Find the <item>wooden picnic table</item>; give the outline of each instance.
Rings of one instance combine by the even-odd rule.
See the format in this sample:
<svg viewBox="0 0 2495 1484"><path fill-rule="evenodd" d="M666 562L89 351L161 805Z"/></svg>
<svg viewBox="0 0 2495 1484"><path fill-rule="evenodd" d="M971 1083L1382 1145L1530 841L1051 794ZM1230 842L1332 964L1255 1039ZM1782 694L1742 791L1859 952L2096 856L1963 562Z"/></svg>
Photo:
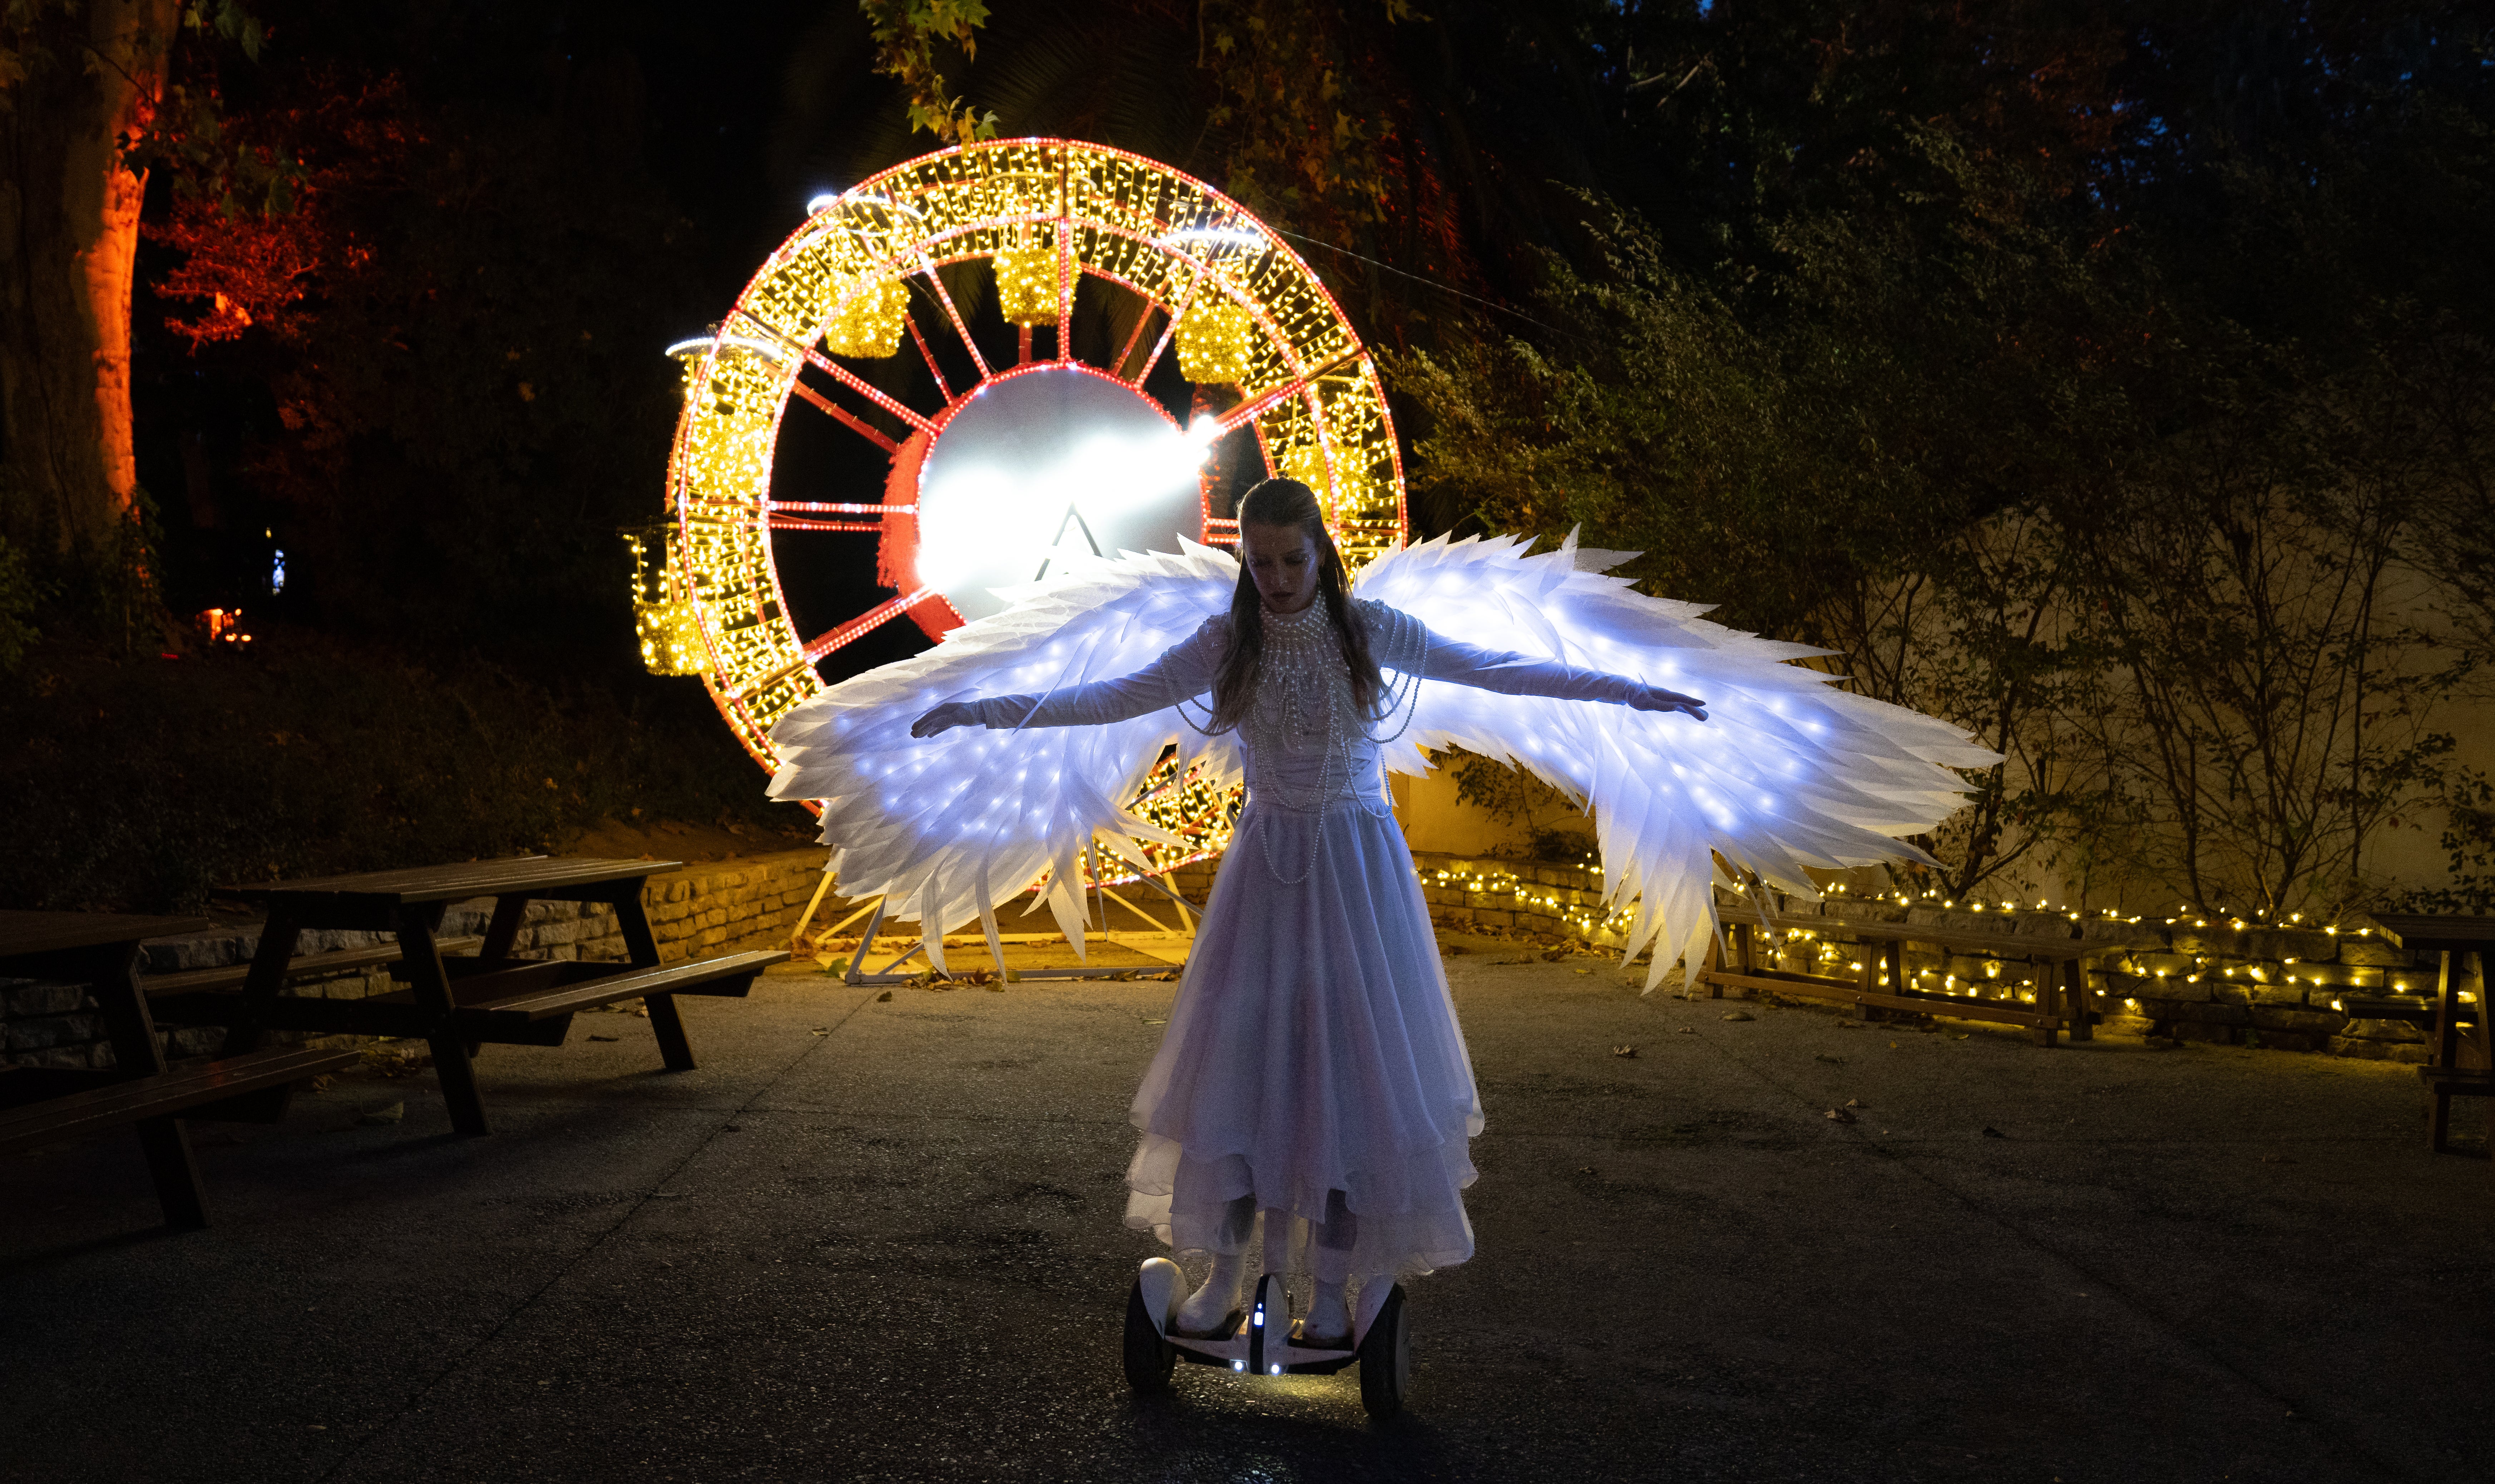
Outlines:
<svg viewBox="0 0 2495 1484"><path fill-rule="evenodd" d="M643 1001L668 1070L691 1070L696 1065L673 995L745 995L761 969L789 956L785 951L727 954L664 966L641 898L648 876L679 866L677 862L527 857L221 889L221 893L265 906L268 921L239 989L168 995L157 1002L167 1016L228 1027L228 1052L250 1050L272 1027L425 1039L455 1132L476 1136L490 1132L471 1059L482 1043L561 1045L574 1013L631 999ZM301 930L322 928L385 931L396 935L406 989L360 999L280 997ZM510 955L530 903L539 899L611 904L630 957L624 962L517 958ZM437 932L450 904L489 895L496 904L475 956L445 956Z"/></svg>
<svg viewBox="0 0 2495 1484"><path fill-rule="evenodd" d="M2450 1098L2475 1095L2486 1105L2490 1152L2495 1152L2495 1045L2491 1045L2485 1003L2487 966L2495 961L2495 918L2375 913L2371 919L2394 946L2409 951L2430 950L2441 954L2428 1065L2419 1071L2434 1096L2429 1129L2430 1148L2440 1153L2448 1150ZM2479 954L2480 987L2476 998L2463 1000L2456 955L2468 953Z"/></svg>
<svg viewBox="0 0 2495 1484"><path fill-rule="evenodd" d="M0 973L86 985L102 1011L116 1064L110 1069L17 1068L0 1074L0 1152L12 1152L120 1126L135 1126L169 1226L178 1230L204 1227L209 1220L205 1196L182 1116L267 1121L281 1116L294 1084L355 1060L354 1053L288 1047L170 1069L163 1058L148 1002L136 972L142 940L193 932L214 925L207 918L0 911Z"/></svg>
<svg viewBox="0 0 2495 1484"><path fill-rule="evenodd" d="M1735 963L1724 962L1724 936L1712 940L1700 977L1719 999L1725 986L1792 993L1875 1009L2005 1023L2030 1029L2039 1045L2053 1046L2057 1032L2067 1030L2074 1042L2094 1039L2081 958L2108 951L2107 946L2079 939L2008 932L1992 933L1917 924L1760 913L1746 904L1728 904L1721 909L1723 924L1734 946ZM2024 959L2036 966L2033 1007L1977 994L1959 995L1916 988L1905 971L1904 954L1908 943L1935 945L1945 952ZM1763 966L1764 935L1795 935L1849 934L1867 945L1852 979ZM1879 980L1884 963L1889 973L1885 987Z"/></svg>

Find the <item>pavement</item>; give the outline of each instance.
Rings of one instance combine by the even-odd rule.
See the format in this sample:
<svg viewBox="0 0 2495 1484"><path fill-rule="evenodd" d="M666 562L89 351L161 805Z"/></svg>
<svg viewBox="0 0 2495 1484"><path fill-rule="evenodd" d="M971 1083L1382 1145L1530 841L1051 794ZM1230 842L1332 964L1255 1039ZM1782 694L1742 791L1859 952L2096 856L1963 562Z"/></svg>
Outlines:
<svg viewBox="0 0 2495 1484"><path fill-rule="evenodd" d="M2483 1406L2495 1377L2495 1195L2485 1161L2426 1152L2420 1085L2408 1068L2209 1045L2159 1051L2123 1036L2044 1049L2006 1030L1848 1025L1831 1009L1641 995L1608 960L1515 961L1513 946L1462 938L1449 967L1489 1110L1470 1204L1480 1248L1472 1262L1409 1283L1414 1354L1409 1410L1381 1426L1361 1411L1356 1375L1268 1380L1182 1367L1172 1395L1137 1398L1122 1379L1118 1343L1127 1285L1154 1244L1121 1226L1127 1105L1177 986L1151 980L882 991L795 970L765 977L749 999L684 1002L701 1069L663 1073L644 1017L584 1015L564 1048L487 1047L479 1066L495 1134L456 1139L429 1075L346 1074L274 1126L195 1125L217 1226L169 1236L126 1135L0 1161L0 1477L15 1481L963 1480L2460 1480L2489 1477Z"/></svg>

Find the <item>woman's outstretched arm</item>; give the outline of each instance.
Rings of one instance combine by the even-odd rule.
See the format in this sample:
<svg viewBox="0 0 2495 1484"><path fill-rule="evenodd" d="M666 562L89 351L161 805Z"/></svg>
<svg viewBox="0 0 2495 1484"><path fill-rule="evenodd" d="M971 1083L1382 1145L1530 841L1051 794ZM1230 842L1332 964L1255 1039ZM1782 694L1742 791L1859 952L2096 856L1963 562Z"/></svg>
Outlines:
<svg viewBox="0 0 2495 1484"><path fill-rule="evenodd" d="M1423 651L1423 678L1505 693L1624 705L1639 711L1682 712L1706 721L1705 700L1648 684L1636 679L1507 651L1492 651L1436 635L1408 615L1396 614L1391 621L1411 624L1419 633L1406 643Z"/></svg>
<svg viewBox="0 0 2495 1484"><path fill-rule="evenodd" d="M1147 666L1126 676L1059 689L1043 696L1029 694L995 696L939 704L918 718L911 727L913 737L930 738L958 725L978 725L996 729L1106 724L1143 715L1206 694L1211 689L1227 633L1227 616L1216 616Z"/></svg>

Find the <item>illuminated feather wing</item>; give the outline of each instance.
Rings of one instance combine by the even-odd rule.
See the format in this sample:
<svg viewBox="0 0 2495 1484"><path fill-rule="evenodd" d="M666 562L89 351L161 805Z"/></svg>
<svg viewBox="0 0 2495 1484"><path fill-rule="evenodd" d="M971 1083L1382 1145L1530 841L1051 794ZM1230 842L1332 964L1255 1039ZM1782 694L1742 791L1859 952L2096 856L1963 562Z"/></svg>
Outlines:
<svg viewBox="0 0 2495 1484"><path fill-rule="evenodd" d="M1356 593L1414 616L1440 638L1620 675L1706 700L1710 721L1610 705L1500 693L1442 681L1420 684L1409 728L1386 751L1386 767L1417 774L1427 768L1421 749L1456 745L1530 771L1592 810L1612 906L1638 899L1627 954L1653 946L1649 991L1677 956L1695 974L1713 921L1714 856L1802 894L1817 894L1803 867L1836 868L1928 856L1894 836L1925 832L1960 806L1967 786L1951 769L1988 766L2000 760L1945 721L1834 688L1833 676L1786 662L1828 651L1760 638L1699 620L1704 606L1645 597L1604 572L1637 554L1578 550L1573 533L1559 550L1536 556L1518 538L1431 542L1383 557L1359 575Z"/></svg>
<svg viewBox="0 0 2495 1484"><path fill-rule="evenodd" d="M911 722L937 704L1008 693L1048 693L1137 672L1228 606L1237 579L1237 560L1225 553L1187 541L1179 555L1126 552L1113 561L1087 561L1025 588L999 591L1008 609L960 627L927 652L847 680L794 709L770 733L782 763L768 790L773 799L823 801L822 834L846 894L887 896L895 916L918 920L931 965L943 969L941 932L976 914L994 944L995 908L1048 872L1047 902L1078 953L1083 947L1080 856L1097 837L1140 866L1134 840L1177 841L1125 808L1167 744L1177 743L1182 764L1206 763L1215 781L1238 782L1242 759L1231 737L1208 738L1181 720L1174 707L1113 724L1001 731L967 725L924 741L910 737Z"/></svg>

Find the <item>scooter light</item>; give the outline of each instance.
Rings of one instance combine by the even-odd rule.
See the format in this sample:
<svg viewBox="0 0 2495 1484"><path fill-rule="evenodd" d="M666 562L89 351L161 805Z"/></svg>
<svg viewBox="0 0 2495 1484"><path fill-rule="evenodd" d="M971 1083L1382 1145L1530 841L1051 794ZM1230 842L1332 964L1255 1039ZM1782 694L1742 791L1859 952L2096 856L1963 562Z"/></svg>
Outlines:
<svg viewBox="0 0 2495 1484"><path fill-rule="evenodd" d="M1259 1307L1253 1311L1251 1323L1257 1327L1262 1327L1265 1322L1264 1311Z"/></svg>
<svg viewBox="0 0 2495 1484"><path fill-rule="evenodd" d="M1243 1359L1233 1361L1233 1368L1234 1372L1244 1373L1247 1367L1247 1362Z"/></svg>
<svg viewBox="0 0 2495 1484"><path fill-rule="evenodd" d="M1272 1364L1269 1368L1269 1374L1278 1377L1282 1374L1282 1367L1278 1364Z"/></svg>

